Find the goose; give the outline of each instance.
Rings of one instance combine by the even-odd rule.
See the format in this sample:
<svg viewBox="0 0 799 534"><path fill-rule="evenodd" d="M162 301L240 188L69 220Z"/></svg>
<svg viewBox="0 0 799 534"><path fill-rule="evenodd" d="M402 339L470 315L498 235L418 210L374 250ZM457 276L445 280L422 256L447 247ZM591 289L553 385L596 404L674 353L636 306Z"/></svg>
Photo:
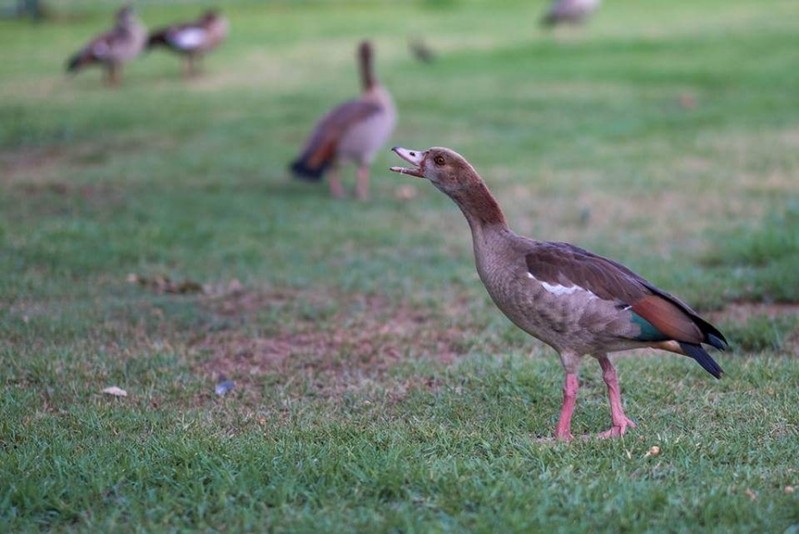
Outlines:
<svg viewBox="0 0 799 534"><path fill-rule="evenodd" d="M208 10L199 18L195 21L170 25L151 32L148 38L147 47L149 49L162 46L184 57L184 75L193 77L197 72L196 63L201 60L203 56L219 46L227 36L229 28L228 20L215 10Z"/></svg>
<svg viewBox="0 0 799 534"><path fill-rule="evenodd" d="M379 149L386 143L394 129L397 118L397 112L390 94L378 81L374 75L372 65L373 51L370 43L365 41L360 43L358 51L363 91L359 98L342 103L321 118L310 135L299 157L291 163L290 169L297 178L309 181L320 181L325 172L329 170L330 191L333 197L342 198L344 193L339 176L339 165L344 162L354 162L357 166L356 196L361 200L367 200L369 195L369 177L370 167Z"/></svg>
<svg viewBox="0 0 799 534"><path fill-rule="evenodd" d="M147 31L136 15L132 7L124 6L116 12L116 24L111 30L101 34L90 41L69 59L67 65L67 72L76 73L85 67L96 64L102 66L105 72L105 82L110 86L118 86L121 80L121 73L122 65L137 57L144 48L147 38Z"/></svg>
<svg viewBox="0 0 799 534"><path fill-rule="evenodd" d="M556 440L572 440L571 423L579 387L578 371L583 355L591 355L599 362L608 393L611 415L611 428L598 436L604 438L621 436L636 424L624 414L616 371L607 354L634 348L651 347L690 357L717 379L724 373L702 345L706 344L721 350L727 349L727 341L719 330L702 318L681 300L662 290L621 264L568 243L540 241L518 235L511 230L499 205L479 175L465 158L451 149L436 147L421 151L395 147L393 151L413 167L391 167L390 171L426 179L452 199L462 211L471 229L477 272L494 303L519 328L553 348L559 355L565 374L562 409L555 431Z"/></svg>
<svg viewBox="0 0 799 534"><path fill-rule="evenodd" d="M601 0L554 0L550 6L547 12L541 20L542 26L555 26L561 24L579 24L583 22L598 9Z"/></svg>
<svg viewBox="0 0 799 534"><path fill-rule="evenodd" d="M423 63L431 63L436 59L436 55L433 51L421 37L416 37L412 39L409 39L408 44L409 51L414 58Z"/></svg>

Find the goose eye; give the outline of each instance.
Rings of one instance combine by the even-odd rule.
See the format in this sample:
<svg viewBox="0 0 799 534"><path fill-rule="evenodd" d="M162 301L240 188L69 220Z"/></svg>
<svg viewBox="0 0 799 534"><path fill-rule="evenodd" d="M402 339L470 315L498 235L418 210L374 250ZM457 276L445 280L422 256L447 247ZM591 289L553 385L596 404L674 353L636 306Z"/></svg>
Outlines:
<svg viewBox="0 0 799 534"><path fill-rule="evenodd" d="M434 159L435 164L441 166L442 166L445 164L445 160L443 156L436 156Z"/></svg>

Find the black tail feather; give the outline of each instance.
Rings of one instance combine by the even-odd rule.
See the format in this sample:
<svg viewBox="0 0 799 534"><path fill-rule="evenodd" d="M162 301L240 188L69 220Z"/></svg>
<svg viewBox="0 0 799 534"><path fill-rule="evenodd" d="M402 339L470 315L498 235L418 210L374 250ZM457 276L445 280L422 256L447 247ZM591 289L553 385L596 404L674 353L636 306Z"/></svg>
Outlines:
<svg viewBox="0 0 799 534"><path fill-rule="evenodd" d="M720 380L723 371L716 361L699 345L683 342L679 342L679 344L684 353L694 359L708 372L716 378Z"/></svg>
<svg viewBox="0 0 799 534"><path fill-rule="evenodd" d="M715 327L694 313L691 314L694 323L700 328L705 337L702 343L707 343L720 350L725 350L729 347L727 341L723 334Z"/></svg>
<svg viewBox="0 0 799 534"><path fill-rule="evenodd" d="M720 350L725 350L729 347L726 340L719 332L716 336L714 333L707 333L707 342L714 347Z"/></svg>
<svg viewBox="0 0 799 534"><path fill-rule="evenodd" d="M312 167L308 166L305 160L301 158L293 162L290 166L291 171L296 178L306 181L313 182L321 181L326 170L329 164L325 164L319 167Z"/></svg>
<svg viewBox="0 0 799 534"><path fill-rule="evenodd" d="M152 48L156 46L168 46L167 34L168 33L164 30L152 33L148 37L147 45L147 49Z"/></svg>
<svg viewBox="0 0 799 534"><path fill-rule="evenodd" d="M80 69L80 68L84 62L84 55L82 52L78 52L69 59L66 66L66 72L75 72Z"/></svg>

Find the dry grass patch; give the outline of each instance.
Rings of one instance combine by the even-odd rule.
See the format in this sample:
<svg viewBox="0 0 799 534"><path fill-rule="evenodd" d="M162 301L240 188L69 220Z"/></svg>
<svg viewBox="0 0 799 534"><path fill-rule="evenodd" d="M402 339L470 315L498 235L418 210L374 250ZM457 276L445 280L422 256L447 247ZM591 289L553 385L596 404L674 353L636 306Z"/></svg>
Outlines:
<svg viewBox="0 0 799 534"><path fill-rule="evenodd" d="M60 143L38 146L25 146L0 152L0 183L9 186L21 186L25 192L35 191L37 187L47 188L52 186L66 190L71 184L63 183L64 173L72 169L104 168L114 158L122 154L144 151L153 146L158 146L165 150L176 145L174 140L153 136L145 138L126 137L111 140L74 143Z"/></svg>
<svg viewBox="0 0 799 534"><path fill-rule="evenodd" d="M722 331L726 330L733 349L754 352L768 350L795 357L799 356L799 303L769 303L740 301L731 303L722 310L709 313L709 319L717 324L722 325Z"/></svg>
<svg viewBox="0 0 799 534"><path fill-rule="evenodd" d="M727 306L722 310L708 313L708 316L714 321L730 321L740 323L744 323L754 316L765 316L771 318L787 316L799 316L799 303L774 303L752 302L741 301L732 303Z"/></svg>
<svg viewBox="0 0 799 534"><path fill-rule="evenodd" d="M336 400L349 393L379 388L398 398L415 388L435 388L436 381L426 375L398 381L392 372L408 361L427 360L437 366L446 366L472 350L469 341L485 330L473 308L472 303L461 297L433 306L421 306L409 301L394 302L386 296L291 290L243 290L207 299L205 306L215 315L235 320L239 326L230 329L206 332L192 341L191 350L206 355L195 360L197 372L214 380L231 379L257 399L264 384L287 388L297 395ZM720 311L709 313L708 318L715 323L731 325L736 329L750 328L749 321L760 316L778 319L786 316L799 317L799 304L734 303ZM795 330L784 342L782 349L799 355L799 330ZM497 352L509 345L494 334L480 337L490 351L496 345ZM268 318L281 316L278 324ZM730 340L735 345L735 335Z"/></svg>
<svg viewBox="0 0 799 534"><path fill-rule="evenodd" d="M296 381L313 386L315 396L336 397L346 391L385 379L392 369L409 360L426 359L439 364L448 364L467 352L468 348L462 341L470 330L478 328L465 300L459 299L441 305L421 307L407 301L396 303L384 296L319 292L307 293L291 290L267 291L248 291L242 290L208 300L207 305L213 314L239 321L240 327L206 334L194 341L193 348L210 356L198 362L199 372L218 380L222 377L235 380L248 387L262 381L265 376L284 384ZM266 317L266 324L259 324L258 316ZM279 322L272 321L270 317L280 317Z"/></svg>

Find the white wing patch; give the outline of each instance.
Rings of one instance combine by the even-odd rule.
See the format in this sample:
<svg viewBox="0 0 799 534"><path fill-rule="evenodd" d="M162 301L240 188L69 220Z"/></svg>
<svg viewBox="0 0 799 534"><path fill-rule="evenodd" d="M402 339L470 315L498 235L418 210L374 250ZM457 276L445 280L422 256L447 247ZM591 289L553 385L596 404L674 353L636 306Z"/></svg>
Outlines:
<svg viewBox="0 0 799 534"><path fill-rule="evenodd" d="M556 285L550 284L545 282L541 282L542 287L549 292L553 294L558 296L563 295L569 295L577 291L581 290L586 291L581 288L575 285L570 286Z"/></svg>
<svg viewBox="0 0 799 534"><path fill-rule="evenodd" d="M186 50L192 50L202 45L207 40L207 34L206 30L198 28L188 28L171 35L170 39L176 47Z"/></svg>
<svg viewBox="0 0 799 534"><path fill-rule="evenodd" d="M587 293L590 300L598 298L594 293L586 289L576 285L566 286L558 284L552 284L539 281L535 276L528 272L527 275L530 279L534 280L540 283L543 288L548 292L556 296L570 295L579 291Z"/></svg>

